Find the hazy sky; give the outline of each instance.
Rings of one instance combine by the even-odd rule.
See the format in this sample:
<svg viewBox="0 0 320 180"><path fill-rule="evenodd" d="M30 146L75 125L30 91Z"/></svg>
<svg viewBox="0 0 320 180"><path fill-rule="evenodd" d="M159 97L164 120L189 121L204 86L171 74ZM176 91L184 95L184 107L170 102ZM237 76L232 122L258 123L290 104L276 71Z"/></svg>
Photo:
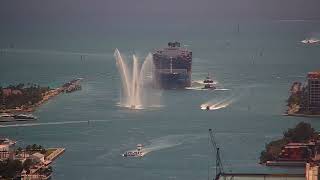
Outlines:
<svg viewBox="0 0 320 180"><path fill-rule="evenodd" d="M0 21L1 25L11 24L32 23L68 23L107 23L112 22L116 23L127 22L140 22L144 23L159 22L170 22L168 23L180 22L184 23L191 22L206 22L214 20L246 20L269 19L273 20L282 19L307 19L320 20L320 0L50 0L0 0Z"/></svg>

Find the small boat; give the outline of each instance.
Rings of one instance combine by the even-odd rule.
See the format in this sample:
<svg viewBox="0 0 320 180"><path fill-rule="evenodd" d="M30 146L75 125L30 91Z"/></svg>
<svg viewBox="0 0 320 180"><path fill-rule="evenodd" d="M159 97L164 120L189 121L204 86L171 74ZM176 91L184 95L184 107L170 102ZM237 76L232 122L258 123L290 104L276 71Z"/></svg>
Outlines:
<svg viewBox="0 0 320 180"><path fill-rule="evenodd" d="M309 38L311 39L306 39L301 41L302 43L307 44L312 44L319 43L320 41L319 39Z"/></svg>
<svg viewBox="0 0 320 180"><path fill-rule="evenodd" d="M38 118L36 117L31 114L16 114L18 115L13 115L14 120L17 121L24 121L35 120Z"/></svg>
<svg viewBox="0 0 320 180"><path fill-rule="evenodd" d="M14 117L13 116L15 115L7 113L3 113L1 114L0 115L0 122L9 122L14 120Z"/></svg>
<svg viewBox="0 0 320 180"><path fill-rule="evenodd" d="M145 154L145 152L143 152L143 145L141 144L137 144L137 149L132 151L128 151L121 155L124 157L143 157Z"/></svg>
<svg viewBox="0 0 320 180"><path fill-rule="evenodd" d="M204 89L216 89L216 87L214 85L214 81L210 78L209 73L208 75L204 81L202 82L205 84L203 88Z"/></svg>

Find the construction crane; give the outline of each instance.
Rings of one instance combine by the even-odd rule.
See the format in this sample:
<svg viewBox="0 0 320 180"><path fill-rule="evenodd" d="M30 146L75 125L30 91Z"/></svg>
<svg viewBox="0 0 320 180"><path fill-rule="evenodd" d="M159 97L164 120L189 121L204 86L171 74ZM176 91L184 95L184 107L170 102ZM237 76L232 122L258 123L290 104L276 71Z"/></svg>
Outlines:
<svg viewBox="0 0 320 180"><path fill-rule="evenodd" d="M218 180L219 176L224 173L223 165L221 160L220 153L220 149L217 144L214 138L213 132L212 129L209 129L209 134L210 142L211 146L209 147L212 147L212 151L215 151L216 153L216 157L215 162L216 160L215 164L216 162L215 171L216 175L214 179L214 180Z"/></svg>

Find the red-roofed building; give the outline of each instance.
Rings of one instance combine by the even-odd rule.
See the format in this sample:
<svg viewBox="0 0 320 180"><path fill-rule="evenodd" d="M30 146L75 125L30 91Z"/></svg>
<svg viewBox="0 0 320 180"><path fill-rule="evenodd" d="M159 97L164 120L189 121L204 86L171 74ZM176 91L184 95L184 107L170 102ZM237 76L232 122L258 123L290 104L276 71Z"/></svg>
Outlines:
<svg viewBox="0 0 320 180"><path fill-rule="evenodd" d="M10 96L12 94L12 90L10 89L3 89L2 92L4 96Z"/></svg>

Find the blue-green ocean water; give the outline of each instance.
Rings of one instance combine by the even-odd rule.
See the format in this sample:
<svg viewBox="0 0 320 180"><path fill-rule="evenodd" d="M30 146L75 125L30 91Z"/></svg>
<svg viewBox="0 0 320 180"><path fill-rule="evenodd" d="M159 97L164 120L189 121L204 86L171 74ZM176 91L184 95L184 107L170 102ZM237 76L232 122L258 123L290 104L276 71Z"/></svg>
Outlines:
<svg viewBox="0 0 320 180"><path fill-rule="evenodd" d="M54 179L126 179L149 180L176 179L191 180L208 178L208 164L210 167L209 176L214 177L214 156L208 145L208 128L212 128L221 150L223 163L227 172L285 172L296 173L303 172L303 169L265 167L258 164L258 158L266 143L280 137L284 131L301 121L310 122L316 130L320 130L320 119L315 118L291 117L280 116L284 112L289 89L292 82L305 80L306 72L320 69L320 46L307 46L299 42L304 39L315 35L320 32L320 23L309 21L271 21L267 22L240 22L240 33L237 32L237 23L219 23L208 25L126 26L68 27L61 28L30 26L14 30L2 29L0 47L7 48L11 43L15 47L0 55L0 82L2 86L15 83L28 82L55 87L73 78L83 77L83 90L68 94L63 94L51 100L39 108L34 114L39 118L37 122L28 126L0 127L0 135L18 140L21 146L35 143L50 147L66 147L66 153L54 163ZM208 72L219 82L219 87L227 90L218 91L170 90L161 92L161 106L134 111L119 107L121 85L120 76L116 68L113 50L117 48L128 57L134 51L142 60L153 48L164 47L169 40L179 40L193 51L193 81L202 80ZM141 159L123 159L120 154L135 147L140 142L153 150ZM201 111L200 105L209 100L215 100L231 97L235 101L225 108L213 111ZM87 54L86 59L81 61L80 54Z"/></svg>

